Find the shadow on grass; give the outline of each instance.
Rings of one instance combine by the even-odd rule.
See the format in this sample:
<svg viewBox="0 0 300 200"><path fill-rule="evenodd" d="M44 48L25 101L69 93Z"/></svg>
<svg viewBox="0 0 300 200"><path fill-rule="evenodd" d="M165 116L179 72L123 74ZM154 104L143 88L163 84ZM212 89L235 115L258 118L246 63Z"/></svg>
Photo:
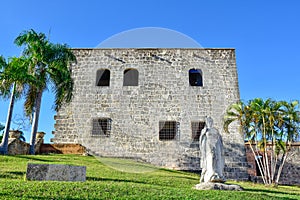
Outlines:
<svg viewBox="0 0 300 200"><path fill-rule="evenodd" d="M294 199L299 199L299 194L286 192L281 191L269 190L265 189L247 188L248 189L244 189L244 191L251 192L259 193L268 194L277 194L286 195L293 196L298 197ZM295 198L283 197L281 198L286 199L293 199Z"/></svg>
<svg viewBox="0 0 300 200"><path fill-rule="evenodd" d="M54 162L52 161L47 159L43 159L36 157L33 155L34 156L28 155L15 155L14 157L20 158L24 158L30 160L40 161L45 162Z"/></svg>
<svg viewBox="0 0 300 200"><path fill-rule="evenodd" d="M5 172L0 174L0 178L7 179L7 178L12 179L16 179L23 178L25 174L25 172L15 171L11 171L9 172Z"/></svg>
<svg viewBox="0 0 300 200"><path fill-rule="evenodd" d="M34 199L38 200L37 199L41 200L46 199L44 200L53 199L51 198L47 197L34 196L30 195L32 196L27 196L23 197L25 196L15 194L15 195L13 194L4 193L0 194L0 199L9 199L13 197L21 199ZM60 200L79 200L83 198L79 198L65 197L59 197ZM55 199L57 198L53 198L54 199Z"/></svg>
<svg viewBox="0 0 300 200"><path fill-rule="evenodd" d="M153 179L149 178L150 179L141 180L121 178L109 178L91 177L86 177L86 180L89 181L109 182L127 183L132 183L148 185L163 186L167 186L165 185L169 183L166 181L160 181L162 182L157 181L153 181ZM186 178L184 177L178 177L174 176L177 178ZM173 175L172 177L174 177Z"/></svg>
<svg viewBox="0 0 300 200"><path fill-rule="evenodd" d="M89 181L105 181L120 182L125 182L134 183L145 184L149 184L148 182L144 181L129 180L125 179L108 178L107 178L91 177L86 177L86 180Z"/></svg>

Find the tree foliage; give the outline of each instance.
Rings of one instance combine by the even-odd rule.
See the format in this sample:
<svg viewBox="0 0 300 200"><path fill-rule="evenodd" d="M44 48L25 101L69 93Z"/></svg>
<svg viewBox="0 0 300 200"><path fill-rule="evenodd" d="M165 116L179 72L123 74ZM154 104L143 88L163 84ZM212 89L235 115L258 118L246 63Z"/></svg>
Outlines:
<svg viewBox="0 0 300 200"><path fill-rule="evenodd" d="M25 72L34 78L28 82L30 83L27 91L25 97L24 109L27 116L32 117L32 127L30 145L30 153L34 155L34 147L39 117L42 95L44 91L48 89L49 86L52 86L52 90L55 95L55 103L54 107L56 111L59 109L64 102L70 102L72 98L73 86L73 81L71 77L71 69L70 65L74 62L76 62L76 57L66 44L52 44L43 33L38 33L31 29L23 32L15 39L15 44L23 48L22 55L26 61L27 71Z"/></svg>
<svg viewBox="0 0 300 200"><path fill-rule="evenodd" d="M63 103L71 102L73 89L73 80L71 76L71 64L77 59L67 44L56 44L49 42L49 39L42 33L38 33L31 29L30 30L22 32L14 41L17 46L22 47L22 55L18 58L10 58L8 62L0 55L0 95L7 98L10 94L10 102L6 126L4 143L1 143L0 150L2 149L2 146L7 146L8 131L9 131L15 97L25 96L24 109L26 116L30 118L32 123L30 146L30 153L34 154L35 137L37 132L42 95L45 90L50 86L55 95L54 109L57 111Z"/></svg>
<svg viewBox="0 0 300 200"><path fill-rule="evenodd" d="M256 98L246 103L240 101L229 106L224 117L224 128L225 132L229 132L229 126L233 121L238 121L240 129L249 145L255 158L264 182L266 184L273 184L277 185L285 162L291 150L292 142L299 141L300 127L300 120L299 101L293 101L289 102L283 101L277 101L270 99L264 100L260 98Z"/></svg>
<svg viewBox="0 0 300 200"><path fill-rule="evenodd" d="M11 123L15 99L17 99L27 92L30 84L34 84L34 77L28 73L28 60L22 56L18 58L14 57L8 59L8 63L3 57L0 60L0 95L5 98L10 97L10 101L8 110L6 123L1 144L0 145L0 153L7 154L8 146L8 140L10 127Z"/></svg>

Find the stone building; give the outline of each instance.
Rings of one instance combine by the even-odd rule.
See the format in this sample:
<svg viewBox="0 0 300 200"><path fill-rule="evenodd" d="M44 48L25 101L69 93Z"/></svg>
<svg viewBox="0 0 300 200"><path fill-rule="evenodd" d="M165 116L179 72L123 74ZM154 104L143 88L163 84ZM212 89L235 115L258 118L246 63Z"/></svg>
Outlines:
<svg viewBox="0 0 300 200"><path fill-rule="evenodd" d="M210 116L214 119L214 123L223 136L225 151L225 176L229 179L247 179L247 165L243 137L239 134L237 125L233 125L230 130L231 134L224 133L222 126L222 119L228 105L239 100L239 93L235 53L235 49L199 48L190 49L186 48L126 48L96 49L73 49L79 63L71 67L75 85L74 97L71 103L62 107L55 117L56 122L53 143L80 143L97 156L105 156L134 158L163 167L182 170L200 170L199 157L199 135L204 125L205 117Z"/></svg>

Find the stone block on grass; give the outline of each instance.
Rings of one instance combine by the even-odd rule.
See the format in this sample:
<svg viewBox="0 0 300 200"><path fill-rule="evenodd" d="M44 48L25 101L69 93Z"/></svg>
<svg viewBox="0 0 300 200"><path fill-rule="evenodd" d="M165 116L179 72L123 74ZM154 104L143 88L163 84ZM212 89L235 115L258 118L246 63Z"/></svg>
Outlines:
<svg viewBox="0 0 300 200"><path fill-rule="evenodd" d="M26 179L28 180L45 181L79 181L83 182L86 181L86 167L84 166L76 166L57 164L33 164L29 163L27 167Z"/></svg>

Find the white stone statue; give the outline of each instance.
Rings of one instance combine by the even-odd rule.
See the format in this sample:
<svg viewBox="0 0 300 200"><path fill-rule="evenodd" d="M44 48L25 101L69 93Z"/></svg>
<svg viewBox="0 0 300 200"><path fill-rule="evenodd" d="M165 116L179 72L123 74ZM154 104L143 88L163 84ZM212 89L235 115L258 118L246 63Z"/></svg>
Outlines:
<svg viewBox="0 0 300 200"><path fill-rule="evenodd" d="M224 163L225 165L223 146L222 138L219 132L216 128L213 127L213 121L211 117L207 117L205 126L201 133L199 141L200 142L201 162L201 166L202 170L200 179L200 183L215 182L225 182L225 179L223 175Z"/></svg>

